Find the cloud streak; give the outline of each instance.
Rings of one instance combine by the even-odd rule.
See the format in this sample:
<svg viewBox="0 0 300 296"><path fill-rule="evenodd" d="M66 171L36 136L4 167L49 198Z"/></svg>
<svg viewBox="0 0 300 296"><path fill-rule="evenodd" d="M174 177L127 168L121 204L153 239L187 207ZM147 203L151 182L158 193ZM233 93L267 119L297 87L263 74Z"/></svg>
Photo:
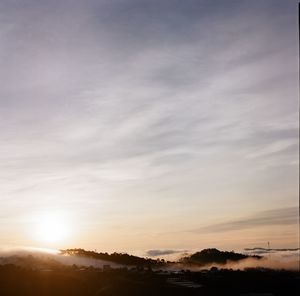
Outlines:
<svg viewBox="0 0 300 296"><path fill-rule="evenodd" d="M167 232L174 221L186 229L191 228L190 219L202 224L209 219L212 207L217 215L222 213L224 205L235 204L240 210L255 204L263 209L274 199L279 206L294 206L298 201L298 101L298 70L295 65L298 55L296 24L297 16L294 3L247 1L164 1L129 0L97 1L50 1L5 1L0 2L0 78L2 85L0 92L0 194L1 206L9 218L5 221L18 229L18 220L27 221L22 215L56 206L74 213L89 235L90 246L103 243L100 239L94 240L98 231L112 233L116 220L135 234L143 224L144 235L162 228ZM0 226L2 240L10 240L10 230ZM113 240L118 247L118 234L107 235L105 241L107 245ZM130 236L122 240L127 247L134 239ZM230 227L246 226L249 220ZM235 210L229 210L234 220ZM142 247L148 251L151 245Z"/></svg>
<svg viewBox="0 0 300 296"><path fill-rule="evenodd" d="M295 207L291 207L287 208L279 209L264 211L260 212L252 216L246 217L242 219L229 221L224 221L224 223L215 224L207 226L193 230L195 232L223 232L241 230L250 228L254 228L266 226L287 225L297 225L299 221L299 208Z"/></svg>
<svg viewBox="0 0 300 296"><path fill-rule="evenodd" d="M185 250L178 250L162 249L155 249L151 250L148 250L146 254L147 256L154 257L162 256L167 255L177 254L181 253L185 253L187 251Z"/></svg>

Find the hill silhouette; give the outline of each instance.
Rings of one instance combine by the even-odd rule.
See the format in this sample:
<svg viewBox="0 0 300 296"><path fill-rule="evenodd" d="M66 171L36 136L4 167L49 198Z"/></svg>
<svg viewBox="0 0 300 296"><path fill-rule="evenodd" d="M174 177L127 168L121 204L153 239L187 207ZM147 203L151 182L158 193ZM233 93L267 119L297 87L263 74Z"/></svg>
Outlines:
<svg viewBox="0 0 300 296"><path fill-rule="evenodd" d="M115 252L111 254L105 253L101 253L103 252L98 253L94 251L89 251L82 249L78 249L74 248L76 249L68 249L60 250L61 255L66 255L77 256L96 259L101 260L109 261L115 263L124 265L143 266L162 266L166 263L164 259L157 259L145 258L127 254L128 253L119 253Z"/></svg>
<svg viewBox="0 0 300 296"><path fill-rule="evenodd" d="M225 264L229 261L238 261L243 260L248 258L259 259L263 257L256 255L247 255L238 253L225 251L221 251L215 248L204 249L201 251L182 258L177 262L167 261L167 262L163 259L157 259L145 258L127 254L128 253L117 253L115 252L111 254L84 250L84 249L77 248L75 249L70 249L60 250L60 254L64 255L77 256L107 261L123 265L140 266L162 267L167 264L172 264L179 263L199 265L203 266L215 263L218 264Z"/></svg>
<svg viewBox="0 0 300 296"><path fill-rule="evenodd" d="M215 248L208 248L210 249L205 249L199 252L197 252L189 256L184 257L180 259L180 262L188 264L205 265L207 265L213 263L221 264L225 264L229 261L238 261L243 260L248 258L259 259L263 257L256 255L248 255L237 253L233 251L230 252L226 251L221 251Z"/></svg>

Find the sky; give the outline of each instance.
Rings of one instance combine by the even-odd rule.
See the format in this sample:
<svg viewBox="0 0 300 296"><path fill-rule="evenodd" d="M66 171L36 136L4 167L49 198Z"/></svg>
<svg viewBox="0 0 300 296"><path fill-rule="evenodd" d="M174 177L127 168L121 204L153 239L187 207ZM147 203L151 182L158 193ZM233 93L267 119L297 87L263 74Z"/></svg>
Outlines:
<svg viewBox="0 0 300 296"><path fill-rule="evenodd" d="M162 253L213 247L229 250L271 245L275 248L298 247L299 129L298 74L298 1L279 1L126 0L45 1L1 0L0 7L0 246L30 246L56 248L79 247L104 251L123 251L142 254L154 250ZM66 228L66 234L61 241L51 242L42 239L48 232L47 227L40 229L41 236L34 229L48 216L58 231Z"/></svg>

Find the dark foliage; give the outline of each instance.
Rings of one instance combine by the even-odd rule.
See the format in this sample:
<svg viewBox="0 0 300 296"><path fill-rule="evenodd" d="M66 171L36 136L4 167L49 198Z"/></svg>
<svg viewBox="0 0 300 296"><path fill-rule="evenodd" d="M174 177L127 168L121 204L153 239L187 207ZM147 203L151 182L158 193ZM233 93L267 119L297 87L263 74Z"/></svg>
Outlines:
<svg viewBox="0 0 300 296"><path fill-rule="evenodd" d="M226 264L227 261L237 261L242 260L247 258L251 258L258 259L262 258L261 256L253 255L253 256L242 254L236 253L232 251L231 252L225 251L221 251L217 249L213 248L209 248L211 249L205 249L199 252L197 252L189 256L185 257L180 260L184 263L191 264L204 265L213 263L222 264Z"/></svg>
<svg viewBox="0 0 300 296"><path fill-rule="evenodd" d="M88 251L78 248L80 249L70 249L60 250L61 254L64 255L80 256L83 257L96 259L108 261L123 265L142 266L161 266L165 264L165 261L162 259L156 259L156 260L148 258L144 258L127 254L128 253L116 253L116 252L111 254L105 253L99 253L92 251Z"/></svg>

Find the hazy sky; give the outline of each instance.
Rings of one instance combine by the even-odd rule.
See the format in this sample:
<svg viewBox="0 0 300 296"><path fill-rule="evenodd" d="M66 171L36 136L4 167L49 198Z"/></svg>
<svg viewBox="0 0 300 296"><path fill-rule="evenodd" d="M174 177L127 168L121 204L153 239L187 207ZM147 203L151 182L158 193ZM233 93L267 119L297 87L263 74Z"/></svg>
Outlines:
<svg viewBox="0 0 300 296"><path fill-rule="evenodd" d="M298 38L297 1L134 0L30 1L0 0L0 244L9 246L74 247L112 251L185 250L217 247L225 249L265 246L269 240L273 247L297 247L298 219ZM37 241L31 234L36 216L58 211L67 218L71 232L68 239L53 245Z"/></svg>

